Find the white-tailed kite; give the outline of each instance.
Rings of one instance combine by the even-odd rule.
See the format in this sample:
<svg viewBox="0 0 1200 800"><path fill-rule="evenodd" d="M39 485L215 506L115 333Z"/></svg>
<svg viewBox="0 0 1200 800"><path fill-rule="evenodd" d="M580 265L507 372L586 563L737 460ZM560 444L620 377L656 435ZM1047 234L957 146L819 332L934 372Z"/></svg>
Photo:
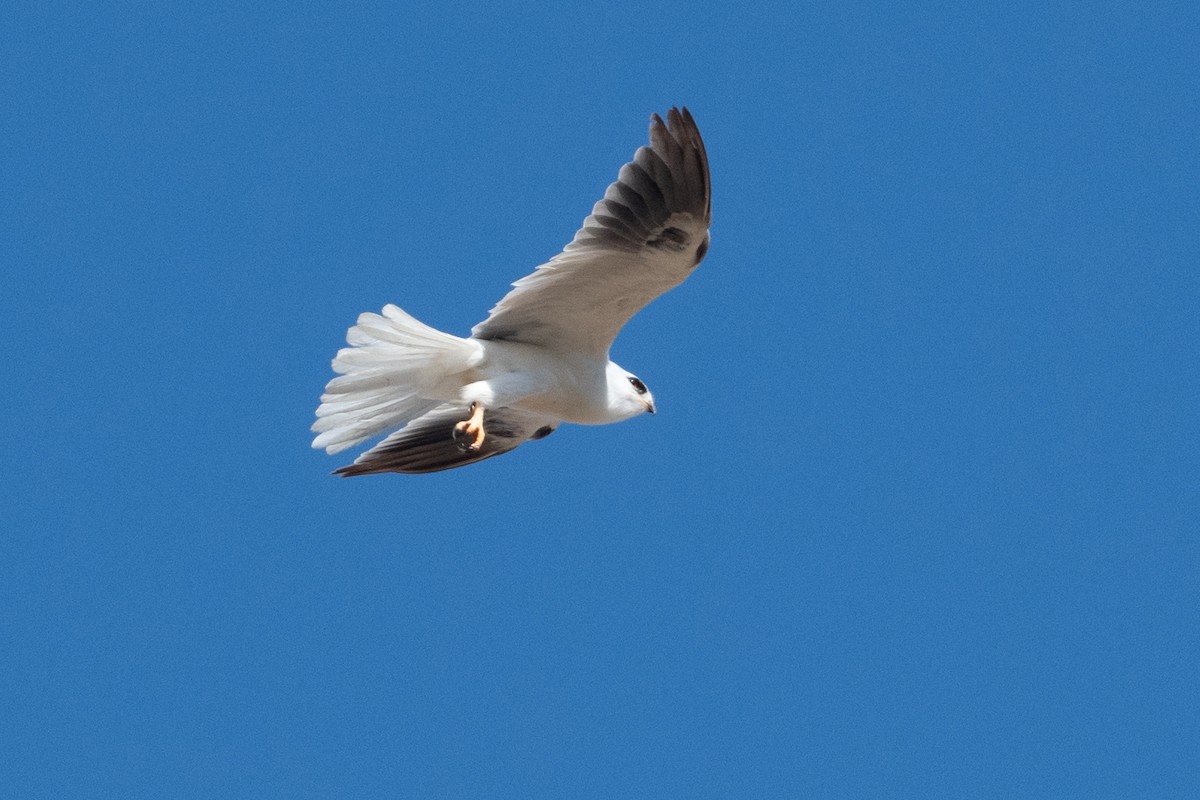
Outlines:
<svg viewBox="0 0 1200 800"><path fill-rule="evenodd" d="M314 447L334 454L386 431L400 428L335 474L350 476L385 472L426 473L462 466L516 449L523 442L548 436L560 423L599 424L618 422L655 409L652 395L641 380L608 359L610 346L623 325L650 301L681 283L702 260L710 243L711 191L707 158L701 136L689 111L671 108L665 122L655 113L649 128L650 145L639 148L561 254L514 283L512 289L464 339L424 325L394 305L385 305L381 314L361 313L332 364L339 376L329 381L316 414Z"/></svg>

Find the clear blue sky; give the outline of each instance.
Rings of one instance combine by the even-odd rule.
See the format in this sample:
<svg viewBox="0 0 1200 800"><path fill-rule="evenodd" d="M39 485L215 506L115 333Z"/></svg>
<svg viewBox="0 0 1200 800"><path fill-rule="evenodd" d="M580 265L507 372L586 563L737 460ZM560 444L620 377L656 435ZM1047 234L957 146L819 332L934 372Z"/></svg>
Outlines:
<svg viewBox="0 0 1200 800"><path fill-rule="evenodd" d="M1189 797L1200 791L1200 436L1200 277L1200 17L1193 4L876 4L604 3L583 6L328 4L299 10L268 4L17 5L6 14L0 133L0 314L8 423L0 470L0 797L267 798ZM689 105L707 140L714 190L713 246L699 271L628 325L612 354L654 389L660 414L602 428L571 428L482 465L432 476L330 477L345 460L310 450L309 424L333 354L357 314L393 301L429 324L464 334L516 278L557 252L644 137L649 113Z"/></svg>

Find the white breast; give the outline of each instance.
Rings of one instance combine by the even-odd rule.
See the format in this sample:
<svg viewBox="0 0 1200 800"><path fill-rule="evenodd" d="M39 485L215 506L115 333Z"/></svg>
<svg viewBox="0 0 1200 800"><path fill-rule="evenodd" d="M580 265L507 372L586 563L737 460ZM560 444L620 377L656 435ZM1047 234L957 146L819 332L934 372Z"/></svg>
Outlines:
<svg viewBox="0 0 1200 800"><path fill-rule="evenodd" d="M606 368L607 362L587 357L569 356L535 345L498 341L483 341L485 359L479 370L481 380L464 388L464 400L470 402L482 401L487 406L516 408L567 422L582 424L602 424L615 421L608 410Z"/></svg>

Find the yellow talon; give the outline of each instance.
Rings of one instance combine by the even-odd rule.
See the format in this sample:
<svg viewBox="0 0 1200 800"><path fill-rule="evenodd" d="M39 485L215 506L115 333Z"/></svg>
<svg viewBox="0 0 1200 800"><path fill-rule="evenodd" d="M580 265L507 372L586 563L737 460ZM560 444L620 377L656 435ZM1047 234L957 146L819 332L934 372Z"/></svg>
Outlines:
<svg viewBox="0 0 1200 800"><path fill-rule="evenodd" d="M485 412L481 404L473 403L470 408L471 416L468 420L458 422L455 427L456 437L463 435L472 436L472 441L464 446L467 450L479 451L485 439L485 433L483 417Z"/></svg>

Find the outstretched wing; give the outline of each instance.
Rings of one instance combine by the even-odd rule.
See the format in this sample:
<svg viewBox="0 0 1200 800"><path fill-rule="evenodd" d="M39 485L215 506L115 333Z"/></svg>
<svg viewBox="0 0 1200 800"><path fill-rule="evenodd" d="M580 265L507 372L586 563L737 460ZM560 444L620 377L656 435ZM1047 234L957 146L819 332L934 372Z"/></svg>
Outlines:
<svg viewBox="0 0 1200 800"><path fill-rule="evenodd" d="M638 149L632 162L626 164L563 252L513 284L513 288L472 331L474 338L532 343L567 351L605 355L622 326L651 300L681 283L706 254L711 216L711 188L707 158L701 136L689 111L671 108L666 123L655 113L649 129L650 144Z"/></svg>
<svg viewBox="0 0 1200 800"><path fill-rule="evenodd" d="M459 442L455 437L455 425L471 416L467 408L455 405L443 405L414 420L357 458L354 463L337 469L334 473L345 477L388 472L413 473L429 473L463 466L511 451L527 440L543 438L554 430L559 422L540 418L509 408L490 410L484 419L486 437L479 451L471 451L459 446Z"/></svg>

